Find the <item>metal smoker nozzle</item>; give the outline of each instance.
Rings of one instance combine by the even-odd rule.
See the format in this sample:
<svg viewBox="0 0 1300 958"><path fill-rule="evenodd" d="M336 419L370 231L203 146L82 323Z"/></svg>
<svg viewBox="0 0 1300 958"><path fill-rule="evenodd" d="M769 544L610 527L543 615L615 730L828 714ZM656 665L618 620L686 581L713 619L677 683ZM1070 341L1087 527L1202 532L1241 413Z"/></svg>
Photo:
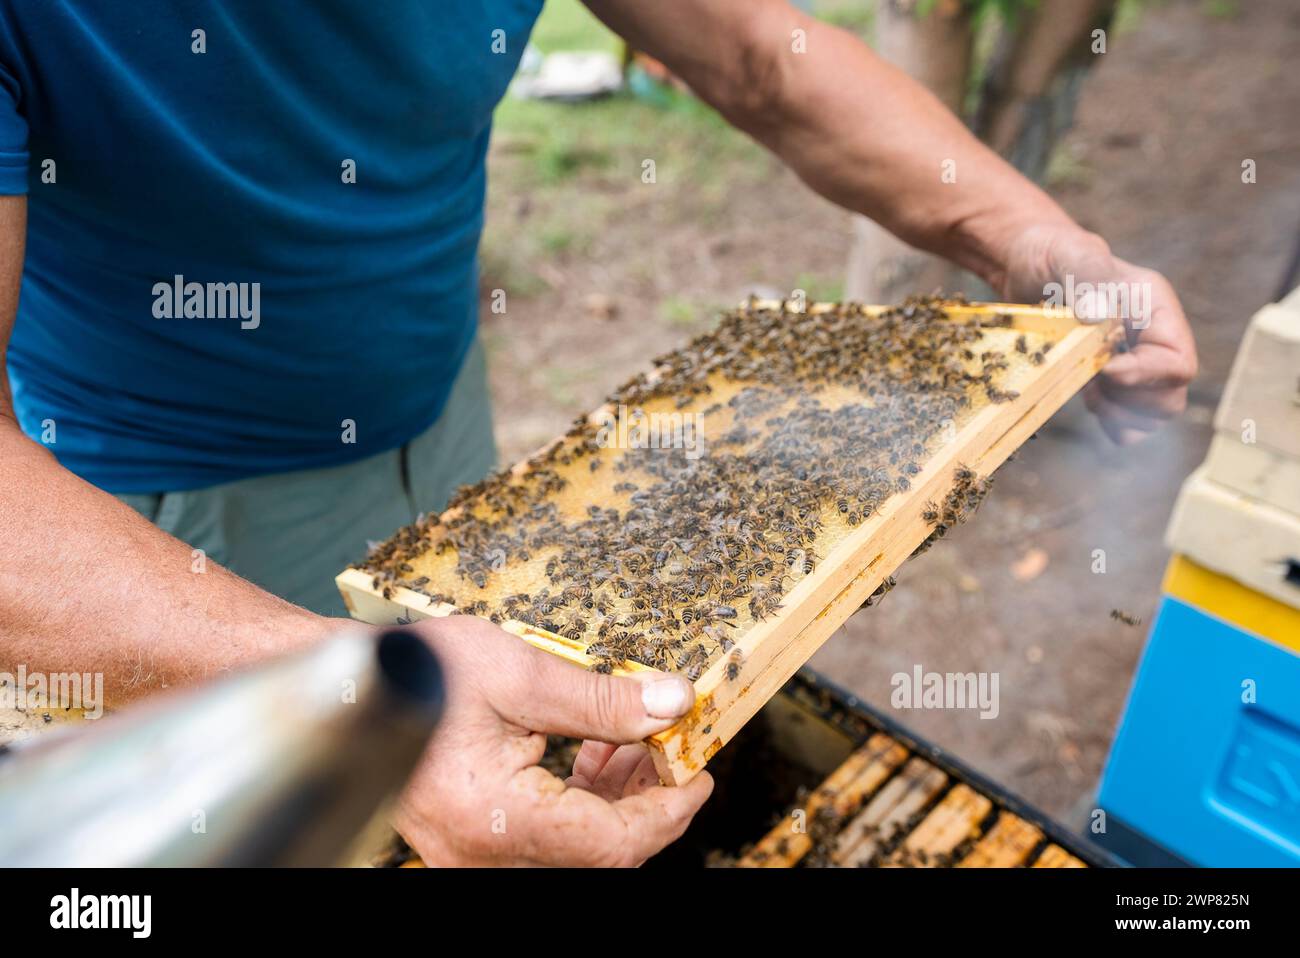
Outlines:
<svg viewBox="0 0 1300 958"><path fill-rule="evenodd" d="M92 728L16 745L0 761L0 866L161 866L336 865L383 803L400 789L416 764L441 714L444 697L442 672L432 651L416 634L394 629L379 635L359 630L342 633L307 651L194 689L171 693L99 720Z"/></svg>

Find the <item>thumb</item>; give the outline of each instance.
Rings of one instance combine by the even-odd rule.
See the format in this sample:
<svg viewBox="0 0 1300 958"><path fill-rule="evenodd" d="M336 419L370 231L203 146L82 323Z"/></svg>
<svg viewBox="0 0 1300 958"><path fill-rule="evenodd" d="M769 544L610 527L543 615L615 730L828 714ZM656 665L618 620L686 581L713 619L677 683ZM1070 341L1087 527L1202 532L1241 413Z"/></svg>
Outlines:
<svg viewBox="0 0 1300 958"><path fill-rule="evenodd" d="M494 705L500 717L527 730L611 743L633 743L668 727L689 711L694 701L694 686L683 677L661 673L638 673L637 678L605 675L587 671L547 653L523 645L525 664Z"/></svg>

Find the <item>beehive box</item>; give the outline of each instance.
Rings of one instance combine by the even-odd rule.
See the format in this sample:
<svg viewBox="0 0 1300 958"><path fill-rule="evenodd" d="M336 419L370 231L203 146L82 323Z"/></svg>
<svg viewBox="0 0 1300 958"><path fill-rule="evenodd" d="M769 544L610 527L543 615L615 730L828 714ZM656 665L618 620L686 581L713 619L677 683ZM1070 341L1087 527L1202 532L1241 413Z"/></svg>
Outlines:
<svg viewBox="0 0 1300 958"><path fill-rule="evenodd" d="M1266 305L1253 316L1233 364L1215 419L1215 431L1251 444L1257 443L1289 460L1300 460L1300 288L1279 303Z"/></svg>
<svg viewBox="0 0 1300 958"><path fill-rule="evenodd" d="M831 867L1080 868L1113 864L1107 855L937 747L920 740L898 724L806 669L798 674L763 711L754 733L734 746L751 753L726 756L733 762L752 762L757 751L767 753L761 764L779 764L782 758L802 763L779 773L785 784L795 778L802 786L778 815L767 807L768 820L777 819L765 830L752 831L737 845L735 836L754 828L754 810L735 805L735 797L720 785L721 800L732 807L706 810L706 818L685 837L686 846L714 846L710 864L747 868ZM723 818L740 818L739 829L724 829ZM764 787L749 781L747 790L762 795Z"/></svg>
<svg viewBox="0 0 1300 958"><path fill-rule="evenodd" d="M1216 430L1205 462L1184 482L1167 529L1166 540L1173 551L1288 605L1300 607L1300 584L1295 575L1300 566L1300 288L1279 303L1268 305L1255 314L1236 356L1215 419Z"/></svg>
<svg viewBox="0 0 1300 958"><path fill-rule="evenodd" d="M678 724L648 741L664 782L688 781L855 610L890 588L896 568L970 514L987 490L992 472L1103 365L1119 333L1109 325L1079 325L1067 310L915 299L897 307L820 303L798 310L785 303L753 301L723 317L718 329L665 356L550 446L513 468L459 493L446 512L406 527L337 579L352 615L376 624L463 612L487 616L536 646L602 672L654 668L685 673L697 686L695 709Z"/></svg>
<svg viewBox="0 0 1300 958"><path fill-rule="evenodd" d="M1268 305L1254 315L1234 361L1215 419L1215 432L1204 468L1208 481L1288 513L1300 516L1300 288L1279 303Z"/></svg>
<svg viewBox="0 0 1300 958"><path fill-rule="evenodd" d="M1185 480L1176 501L1166 534L1166 540L1171 550L1290 606L1300 608L1300 582L1295 581L1293 569L1300 560L1300 514L1252 498L1210 480L1208 465L1203 464Z"/></svg>

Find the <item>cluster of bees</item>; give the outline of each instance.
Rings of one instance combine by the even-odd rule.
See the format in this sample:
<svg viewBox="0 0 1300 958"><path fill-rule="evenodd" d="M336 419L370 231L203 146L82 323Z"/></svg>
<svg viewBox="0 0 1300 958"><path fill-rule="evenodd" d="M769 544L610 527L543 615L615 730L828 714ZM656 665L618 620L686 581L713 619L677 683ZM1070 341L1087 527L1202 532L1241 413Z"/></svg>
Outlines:
<svg viewBox="0 0 1300 958"><path fill-rule="evenodd" d="M611 406L638 410L700 410L709 442L704 456L682 448L607 449L597 422L580 417L564 437L520 467L459 490L442 517L425 517L379 546L360 565L387 596L398 585L495 621L517 620L584 644L601 672L631 661L696 677L724 657L727 677L740 674L736 636L779 611L791 587L814 570L832 546L912 486L933 451L981 399L1002 403L1018 395L1004 386L1010 357L989 342L988 329L1010 326L1010 316L953 321L940 300L915 298L876 316L851 303L817 312L749 305L725 314L717 329L656 360L656 373L639 376L608 398ZM988 481L959 466L943 502L926 502L923 517L933 530L919 553L971 513L988 489ZM558 495L600 468L612 470L613 493L580 512L560 506ZM506 592L495 588L505 570L531 569L526 589ZM893 587L892 577L884 582L867 605ZM1022 336L1014 349L1031 356Z"/></svg>

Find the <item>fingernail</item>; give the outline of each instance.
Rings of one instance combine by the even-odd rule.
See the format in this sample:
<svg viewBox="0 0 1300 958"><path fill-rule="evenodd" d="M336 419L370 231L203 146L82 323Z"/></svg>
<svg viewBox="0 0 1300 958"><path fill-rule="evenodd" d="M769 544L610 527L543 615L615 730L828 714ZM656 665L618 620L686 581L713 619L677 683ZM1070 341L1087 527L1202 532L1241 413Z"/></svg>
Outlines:
<svg viewBox="0 0 1300 958"><path fill-rule="evenodd" d="M692 687L685 680L678 677L667 677L644 683L642 689L643 706L649 716L657 718L675 718L681 716L689 709L693 699Z"/></svg>

